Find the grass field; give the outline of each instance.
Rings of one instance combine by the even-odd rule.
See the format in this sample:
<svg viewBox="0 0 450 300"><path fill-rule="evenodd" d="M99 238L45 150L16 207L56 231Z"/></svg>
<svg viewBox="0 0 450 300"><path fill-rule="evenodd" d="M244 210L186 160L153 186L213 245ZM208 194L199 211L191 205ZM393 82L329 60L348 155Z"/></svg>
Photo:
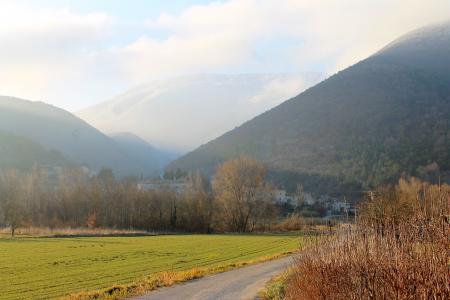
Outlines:
<svg viewBox="0 0 450 300"><path fill-rule="evenodd" d="M213 267L250 260L260 257L294 250L299 246L300 237L291 235L169 235L165 236L131 237L38 238L26 237L12 239L0 238L0 299L42 299L57 298L72 293L84 290L94 290L109 287L115 284L126 284L148 275L166 271L182 271L200 267Z"/></svg>

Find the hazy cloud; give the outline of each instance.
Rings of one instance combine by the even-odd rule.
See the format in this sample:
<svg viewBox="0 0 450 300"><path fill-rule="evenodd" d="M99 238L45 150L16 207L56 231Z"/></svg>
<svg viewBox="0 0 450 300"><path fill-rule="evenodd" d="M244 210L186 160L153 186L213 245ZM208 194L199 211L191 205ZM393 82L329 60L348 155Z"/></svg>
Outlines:
<svg viewBox="0 0 450 300"><path fill-rule="evenodd" d="M69 8L52 8L18 4L14 1L4 1L0 3L0 79L2 83L0 93L34 99L41 99L72 109L77 109L95 101L103 100L131 86L146 80L189 73L210 72L255 72L319 70L327 72L334 72L363 59L403 33L432 22L450 18L450 2L446 0L366 0L318 0L314 1L298 0L228 0L193 6L175 15L162 12L157 19L141 20L141 36L129 42L119 37L134 29L126 27L118 18L99 11L80 13Z"/></svg>
<svg viewBox="0 0 450 300"><path fill-rule="evenodd" d="M289 50L284 52L299 69L306 68L329 61L325 71L332 72L348 66L366 57L404 33L427 24L450 18L450 2L446 0L410 0L406 1L398 0L318 0L314 1L292 0L277 1L241 0L232 0L193 7L178 15L163 14L156 20L147 20L147 26L167 30L171 33L166 40L161 41L144 38L130 46L132 51L141 55L140 63L159 70L171 72L175 70L190 71L194 68L212 68L226 64L237 64L257 59L251 56L263 41L271 40L277 41L282 37L297 41L298 46L284 45ZM168 58L172 56L175 60L167 64ZM275 62L280 57L272 57Z"/></svg>
<svg viewBox="0 0 450 300"><path fill-rule="evenodd" d="M2 22L0 28L0 86L0 94L4 94L39 100L54 100L59 98L61 102L65 95L75 94L79 91L71 88L79 88L78 83L86 78L86 67L92 63L92 51L102 46L102 41L106 39L113 22L113 18L103 13L78 14L66 9L38 9L27 6L17 5L13 2L1 2L0 7L0 18Z"/></svg>

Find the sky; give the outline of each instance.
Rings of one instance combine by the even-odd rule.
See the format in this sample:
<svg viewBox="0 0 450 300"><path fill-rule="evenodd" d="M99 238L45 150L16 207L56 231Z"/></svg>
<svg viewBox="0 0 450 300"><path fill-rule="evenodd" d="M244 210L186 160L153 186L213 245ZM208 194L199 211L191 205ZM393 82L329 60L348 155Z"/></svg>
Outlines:
<svg viewBox="0 0 450 300"><path fill-rule="evenodd" d="M450 19L450 1L444 0L228 0L219 1L193 0L134 0L130 1L108 0L0 0L0 94L45 102L73 111L104 101L135 86L152 80L188 74L207 73L289 73L315 71L332 74L369 56L400 35L427 24Z"/></svg>

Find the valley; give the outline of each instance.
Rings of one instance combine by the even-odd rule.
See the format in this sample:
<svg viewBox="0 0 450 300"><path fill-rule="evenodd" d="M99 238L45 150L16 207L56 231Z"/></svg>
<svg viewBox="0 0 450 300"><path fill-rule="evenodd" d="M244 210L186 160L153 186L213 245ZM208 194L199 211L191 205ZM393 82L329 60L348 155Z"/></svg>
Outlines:
<svg viewBox="0 0 450 300"><path fill-rule="evenodd" d="M0 272L0 300L112 300L131 299L245 300L450 299L450 2L446 0L332 1L220 0L126 1L24 0L0 2Z"/></svg>

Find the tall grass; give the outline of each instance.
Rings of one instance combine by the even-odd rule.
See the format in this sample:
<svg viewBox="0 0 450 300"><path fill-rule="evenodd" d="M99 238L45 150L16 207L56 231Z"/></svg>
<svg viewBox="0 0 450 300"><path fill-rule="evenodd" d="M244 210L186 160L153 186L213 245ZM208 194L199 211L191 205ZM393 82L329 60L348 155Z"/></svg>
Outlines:
<svg viewBox="0 0 450 300"><path fill-rule="evenodd" d="M342 227L336 235L325 237L307 247L297 259L294 269L286 282L286 299L450 299L450 227L449 222L450 186L431 185L413 179L409 180L401 180L396 187L379 189L360 209L361 213L355 226Z"/></svg>

